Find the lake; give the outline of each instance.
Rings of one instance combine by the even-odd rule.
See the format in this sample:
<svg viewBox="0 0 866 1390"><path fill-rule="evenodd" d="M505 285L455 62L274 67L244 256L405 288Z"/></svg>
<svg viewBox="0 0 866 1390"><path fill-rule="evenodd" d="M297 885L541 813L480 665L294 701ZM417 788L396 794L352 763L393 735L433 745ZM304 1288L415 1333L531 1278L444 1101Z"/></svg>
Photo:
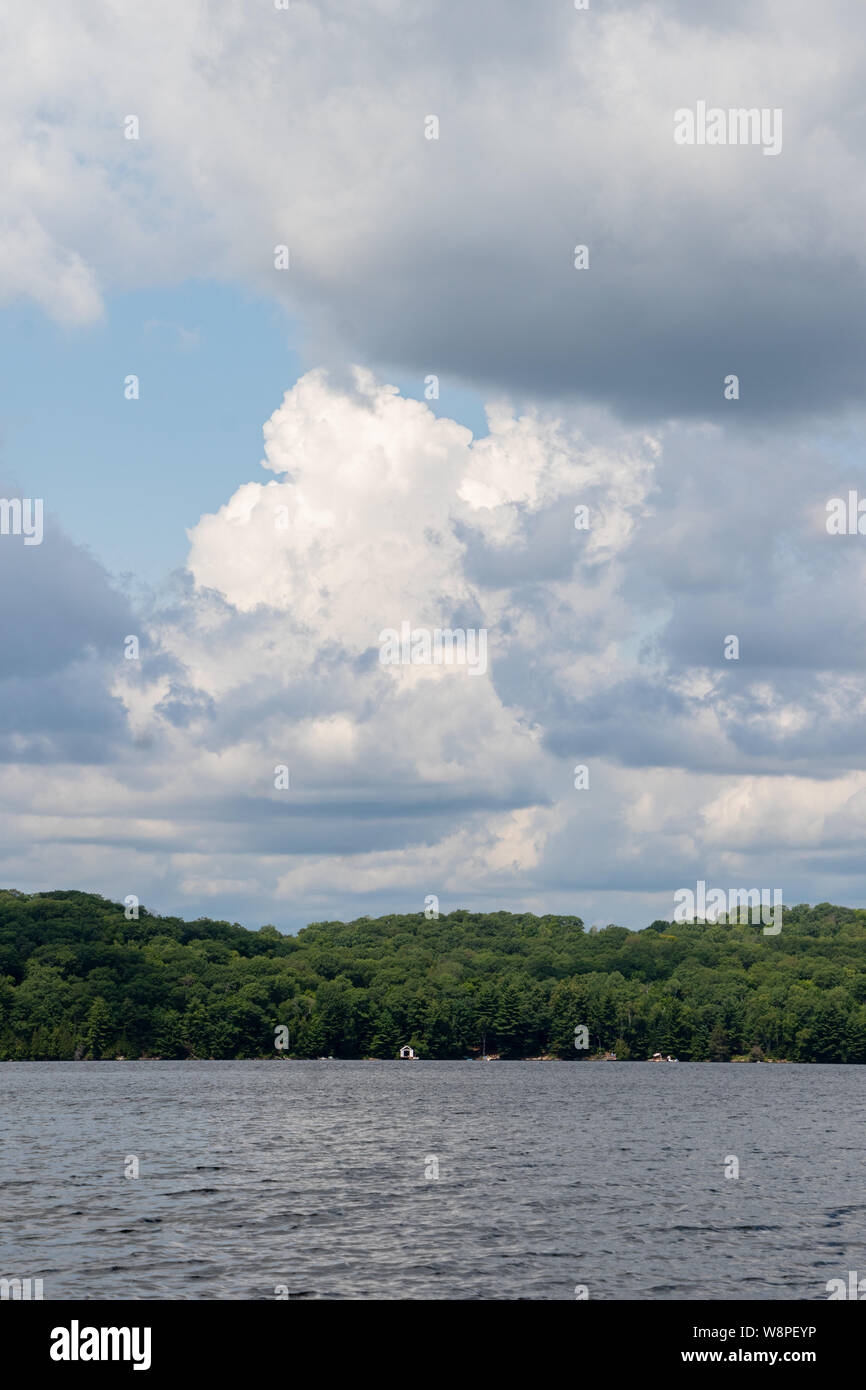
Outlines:
<svg viewBox="0 0 866 1390"><path fill-rule="evenodd" d="M1 1276L43 1278L45 1299L274 1299L388 1299L573 1300L580 1284L592 1299L827 1299L826 1281L866 1267L863 1113L866 1068L851 1066L582 1063L272 1062L0 1063Z"/></svg>

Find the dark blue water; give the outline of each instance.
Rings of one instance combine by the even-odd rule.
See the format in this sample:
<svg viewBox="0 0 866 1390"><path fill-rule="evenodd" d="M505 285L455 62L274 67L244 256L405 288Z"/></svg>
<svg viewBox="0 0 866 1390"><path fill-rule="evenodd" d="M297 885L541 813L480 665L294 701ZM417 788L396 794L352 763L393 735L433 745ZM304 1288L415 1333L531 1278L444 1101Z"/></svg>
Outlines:
<svg viewBox="0 0 866 1390"><path fill-rule="evenodd" d="M264 1062L1 1063L0 1068L0 1276L43 1278L45 1299L269 1299L284 1285L290 1298L574 1299L576 1285L585 1285L590 1299L826 1299L826 1281L866 1267L866 1191L863 1132L866 1068L836 1066L582 1063ZM739 1159L739 1179L724 1178L727 1155ZM138 1157L140 1177L123 1176L128 1156Z"/></svg>

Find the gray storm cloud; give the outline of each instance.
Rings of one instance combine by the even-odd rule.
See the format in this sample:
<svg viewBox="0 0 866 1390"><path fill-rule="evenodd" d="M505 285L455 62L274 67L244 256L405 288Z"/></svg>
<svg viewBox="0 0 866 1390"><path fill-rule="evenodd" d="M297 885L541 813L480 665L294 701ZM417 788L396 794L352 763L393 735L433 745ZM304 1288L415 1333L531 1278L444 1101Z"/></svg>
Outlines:
<svg viewBox="0 0 866 1390"><path fill-rule="evenodd" d="M566 3L541 7L510 3L293 4L289 13L237 4L130 7L116 0L83 12L68 8L46 20L22 7L8 22L20 61L0 100L6 109L9 228L0 259L0 287L33 293L62 318L86 319L99 311L98 289L205 274L242 281L278 298L306 323L311 363L357 361L419 374L434 372L519 398L601 401L631 418L731 417L721 392L726 373L741 377L738 417L823 413L859 399L866 362L862 228L864 217L862 77L866 11L837 0L816 9L802 0L741 5L620 3L577 11ZM673 137L675 111L698 104L784 112L784 149L772 160L754 146L679 146ZM122 121L133 107L141 128L138 140L124 141ZM273 269L276 245L290 247L290 269ZM588 247L588 268L574 270L575 246ZM438 139L424 138L429 115L438 119ZM154 40L165 25L173 35L167 46Z"/></svg>

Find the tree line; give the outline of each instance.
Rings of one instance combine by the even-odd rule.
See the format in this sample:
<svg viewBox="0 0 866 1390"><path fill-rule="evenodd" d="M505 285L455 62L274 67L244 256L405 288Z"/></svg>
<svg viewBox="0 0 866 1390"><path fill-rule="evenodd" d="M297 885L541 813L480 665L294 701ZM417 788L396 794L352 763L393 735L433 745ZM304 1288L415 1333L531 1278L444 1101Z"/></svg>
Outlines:
<svg viewBox="0 0 866 1390"><path fill-rule="evenodd" d="M805 1062L864 1063L866 1054L866 910L823 905L786 908L781 934L765 937L760 924L654 922L640 932L613 925L587 932L579 916L454 911L430 921L421 913L312 924L290 937L269 924L255 931L228 922L155 915L141 908L137 920L127 920L123 905L77 890L28 894L0 889L0 1060L294 1057L393 1058L404 1043L427 1059L456 1059L486 1051L507 1059L548 1055L578 1061L610 1049L622 1060L644 1060L656 1051L695 1061L726 1061L736 1056ZM575 1050L575 1029L588 1029L589 1049ZM275 1053L276 1029L283 1028L284 1051Z"/></svg>

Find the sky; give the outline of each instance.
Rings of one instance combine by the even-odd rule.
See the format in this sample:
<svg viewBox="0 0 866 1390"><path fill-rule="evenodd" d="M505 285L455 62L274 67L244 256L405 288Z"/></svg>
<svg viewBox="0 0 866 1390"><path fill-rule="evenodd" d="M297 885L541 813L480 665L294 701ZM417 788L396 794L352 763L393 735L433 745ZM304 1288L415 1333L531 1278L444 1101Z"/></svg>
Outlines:
<svg viewBox="0 0 866 1390"><path fill-rule="evenodd" d="M516 4L516 0L245 3L94 0L52 10L13 0L4 14L4 49L17 55L0 86L0 150L7 184L0 238L0 499L42 500L42 543L5 526L0 543L0 883L26 891L76 887L192 919L201 915L293 931L309 921L452 908L568 913L636 928L673 915L675 892L689 886L782 889L785 902L866 904L866 669L865 536L828 530L828 503L866 489L862 457L866 369L862 72L866 15L854 1L759 0ZM382 660L385 631L485 633L485 667ZM773 112L779 139L679 144L676 112L701 110Z"/></svg>

